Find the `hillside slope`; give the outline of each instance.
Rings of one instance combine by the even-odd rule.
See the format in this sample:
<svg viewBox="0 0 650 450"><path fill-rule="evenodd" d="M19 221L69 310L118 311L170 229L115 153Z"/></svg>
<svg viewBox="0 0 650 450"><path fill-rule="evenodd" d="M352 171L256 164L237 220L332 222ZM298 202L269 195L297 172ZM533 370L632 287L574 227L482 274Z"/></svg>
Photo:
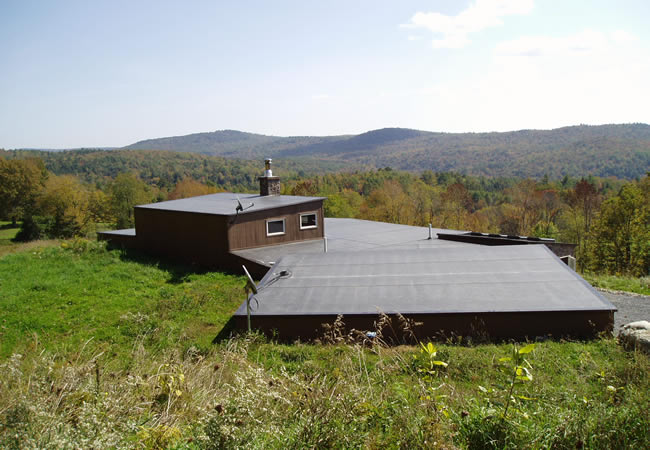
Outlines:
<svg viewBox="0 0 650 450"><path fill-rule="evenodd" d="M122 148L128 150L165 150L183 152L203 153L218 156L244 158L255 158L267 156L283 151L290 151L294 149L307 148L311 146L326 143L331 143L348 138L346 136L324 137L277 137L231 130L219 130L219 131L199 133L187 135L144 140Z"/></svg>
<svg viewBox="0 0 650 450"><path fill-rule="evenodd" d="M440 133L398 128L387 128L350 136L310 137L275 137L228 130L143 141L130 145L125 149L150 149L184 151L250 159L268 156L280 158L303 158L345 162L406 170L460 171L475 175L540 177L546 174L554 178L566 175L580 176L587 175L633 178L644 175L650 166L650 124L621 124L594 126L583 125L547 130L525 130L509 132L474 133Z"/></svg>

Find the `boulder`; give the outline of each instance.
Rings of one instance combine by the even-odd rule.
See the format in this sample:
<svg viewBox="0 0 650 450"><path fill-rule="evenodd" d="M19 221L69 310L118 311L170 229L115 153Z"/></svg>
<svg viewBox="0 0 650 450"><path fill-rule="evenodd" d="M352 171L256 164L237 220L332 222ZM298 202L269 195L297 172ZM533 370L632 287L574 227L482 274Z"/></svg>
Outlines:
<svg viewBox="0 0 650 450"><path fill-rule="evenodd" d="M630 323L622 326L618 336L619 337L619 341L625 348L632 349L638 349L650 355L650 322L644 320Z"/></svg>

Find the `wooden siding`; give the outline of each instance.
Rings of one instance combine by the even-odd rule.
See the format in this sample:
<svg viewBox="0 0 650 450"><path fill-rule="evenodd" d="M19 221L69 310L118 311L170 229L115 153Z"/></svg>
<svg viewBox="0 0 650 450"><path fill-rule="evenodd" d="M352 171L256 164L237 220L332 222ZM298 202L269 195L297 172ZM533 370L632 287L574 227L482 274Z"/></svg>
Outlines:
<svg viewBox="0 0 650 450"><path fill-rule="evenodd" d="M227 217L215 215L152 209L135 207L136 236L138 247L147 252L153 254L176 258L189 262L212 266L220 266L229 258L227 236Z"/></svg>
<svg viewBox="0 0 650 450"><path fill-rule="evenodd" d="M230 225L228 229L228 240L231 250L235 250L272 245L289 242L323 238L324 234L323 205L323 200L316 200L312 202L245 214L230 218ZM266 221L285 218L285 233L281 235L267 236L266 229ZM317 216L317 228L300 230L300 214L315 212Z"/></svg>

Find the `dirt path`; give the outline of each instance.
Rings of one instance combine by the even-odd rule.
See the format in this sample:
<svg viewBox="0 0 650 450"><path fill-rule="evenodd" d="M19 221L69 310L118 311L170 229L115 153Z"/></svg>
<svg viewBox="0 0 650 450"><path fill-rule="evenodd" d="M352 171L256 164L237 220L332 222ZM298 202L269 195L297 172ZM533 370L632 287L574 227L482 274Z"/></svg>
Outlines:
<svg viewBox="0 0 650 450"><path fill-rule="evenodd" d="M622 292L612 292L599 290L601 294L616 306L618 310L615 314L615 324L614 331L616 335L621 326L627 323L642 320L646 320L650 321L650 296L646 296L635 294L630 294Z"/></svg>

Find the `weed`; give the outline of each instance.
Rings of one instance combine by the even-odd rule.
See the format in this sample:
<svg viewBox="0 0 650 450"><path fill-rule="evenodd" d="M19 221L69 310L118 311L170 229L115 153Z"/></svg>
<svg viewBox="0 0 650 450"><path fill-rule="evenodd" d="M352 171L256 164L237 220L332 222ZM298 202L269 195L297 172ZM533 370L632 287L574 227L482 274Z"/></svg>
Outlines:
<svg viewBox="0 0 650 450"><path fill-rule="evenodd" d="M516 399L513 394L516 386L533 380L532 374L526 365L530 366L524 355L531 353L534 350L535 344L529 344L519 349L513 344L513 352L511 357L503 357L498 360L502 363L511 363L505 364L501 367L505 374L509 376L508 383L508 391L504 402L505 406L502 417L502 421L506 419L509 407L512 403L516 403L518 399L527 401L534 399L518 394Z"/></svg>

